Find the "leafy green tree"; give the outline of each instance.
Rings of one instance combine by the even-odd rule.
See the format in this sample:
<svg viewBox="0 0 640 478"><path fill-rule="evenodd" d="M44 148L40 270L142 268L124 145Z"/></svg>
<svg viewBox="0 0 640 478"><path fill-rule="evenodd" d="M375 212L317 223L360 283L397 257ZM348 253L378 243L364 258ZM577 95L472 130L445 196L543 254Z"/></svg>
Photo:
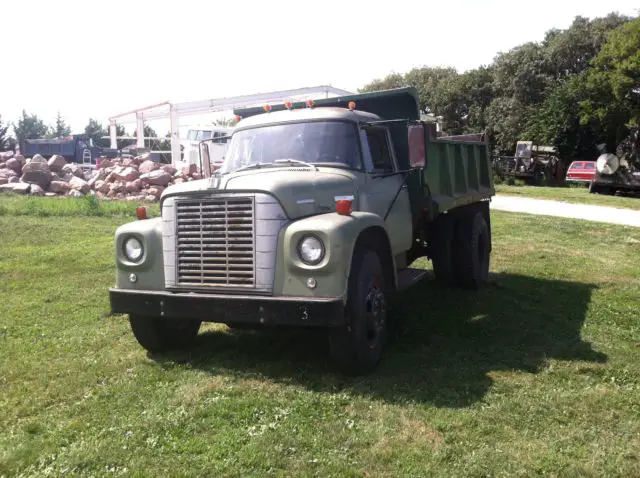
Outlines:
<svg viewBox="0 0 640 478"><path fill-rule="evenodd" d="M8 133L9 125L7 124L3 124L1 114L0 117L0 151L10 151L15 149L16 142L14 138Z"/></svg>
<svg viewBox="0 0 640 478"><path fill-rule="evenodd" d="M363 87L359 89L359 92L365 93L370 92L399 88L407 86L404 75L397 73L393 73L388 75L382 79L378 79L374 80Z"/></svg>
<svg viewBox="0 0 640 478"><path fill-rule="evenodd" d="M25 110L22 110L22 115L17 124L13 124L13 128L18 142L23 150L24 146L24 140L29 139L34 139L45 138L47 135L49 130L42 120L34 114L27 114Z"/></svg>
<svg viewBox="0 0 640 478"><path fill-rule="evenodd" d="M498 97L509 98L513 99L514 103L521 106L518 111L527 106L540 103L544 98L546 91L555 85L553 72L551 70L545 50L540 44L531 42L519 46L505 53L499 54L494 61L494 90Z"/></svg>
<svg viewBox="0 0 640 478"><path fill-rule="evenodd" d="M592 62L592 67L586 73L586 86L588 90L588 97L580 101L581 125L597 125L600 139L606 142L609 151L614 151L617 144L625 139L630 133L632 129L640 124L640 17L619 27L611 33L607 41Z"/></svg>
<svg viewBox="0 0 640 478"><path fill-rule="evenodd" d="M109 147L110 143L110 139L103 138L103 136L109 136L109 131L103 125L94 118L90 118L88 123L85 127L84 132L88 137L92 139L95 145L101 147Z"/></svg>
<svg viewBox="0 0 640 478"><path fill-rule="evenodd" d="M587 97L586 79L585 75L575 75L565 82L560 84L549 93L541 105L536 108L528 119L525 129L522 135L522 139L534 141L536 144L553 145L557 147L561 158L582 157L592 157L598 153L595 147L597 139L597 132L591 125L581 125L580 120L580 108L579 103Z"/></svg>
<svg viewBox="0 0 640 478"><path fill-rule="evenodd" d="M71 130L69 126L67 126L65 121L61 116L59 111L58 111L55 123L56 124L48 128L47 138L52 139L59 138L63 138L68 136L71 134Z"/></svg>
<svg viewBox="0 0 640 478"><path fill-rule="evenodd" d="M580 73L588 68L592 59L596 56L606 41L609 33L621 25L631 20L630 17L622 16L616 13L612 13L602 18L596 18L591 21L581 16L577 16L570 27L564 31L556 29L547 32L543 45L547 55L550 69L556 79L565 79Z"/></svg>
<svg viewBox="0 0 640 478"><path fill-rule="evenodd" d="M410 86L416 88L420 101L420 111L443 117L446 130L457 130L461 128L460 118L457 109L455 90L450 84L459 76L454 68L428 67L420 67L411 70L403 75L393 73L382 79L375 80L361 88L360 92L369 92Z"/></svg>
<svg viewBox="0 0 640 478"><path fill-rule="evenodd" d="M460 127L453 129L453 134L484 131L488 126L487 110L495 96L493 82L493 76L494 72L492 67L482 66L457 76L454 81L449 84L451 101L456 103L453 112L456 118L448 121L450 125L457 122Z"/></svg>

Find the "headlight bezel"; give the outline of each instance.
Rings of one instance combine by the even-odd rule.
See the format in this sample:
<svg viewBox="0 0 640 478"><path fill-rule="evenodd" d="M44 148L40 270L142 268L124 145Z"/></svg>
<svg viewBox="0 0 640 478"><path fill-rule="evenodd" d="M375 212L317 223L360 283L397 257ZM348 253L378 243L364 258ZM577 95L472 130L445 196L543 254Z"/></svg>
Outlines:
<svg viewBox="0 0 640 478"><path fill-rule="evenodd" d="M141 238L134 235L130 235L122 239L122 253L124 257L128 262L133 263L137 263L141 262L143 258L145 253L145 249L144 244ZM138 256L134 258L128 254L128 250L127 245L131 242L129 241L134 241L138 243L140 252Z"/></svg>
<svg viewBox="0 0 640 478"><path fill-rule="evenodd" d="M298 241L296 247L297 253L300 260L305 264L311 266L316 266L320 264L325 258L326 254L326 247L323 240L319 236L315 234L307 233L302 236ZM317 260L313 261L308 260L304 255L302 251L302 247L303 243L308 240L316 240L320 247L320 254Z"/></svg>

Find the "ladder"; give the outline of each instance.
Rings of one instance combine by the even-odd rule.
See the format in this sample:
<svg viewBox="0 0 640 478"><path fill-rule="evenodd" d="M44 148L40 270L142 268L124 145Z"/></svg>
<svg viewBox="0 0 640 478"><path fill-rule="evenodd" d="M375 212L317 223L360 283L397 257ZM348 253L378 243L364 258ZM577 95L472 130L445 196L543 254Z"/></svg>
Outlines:
<svg viewBox="0 0 640 478"><path fill-rule="evenodd" d="M94 167L92 163L91 151L89 149L85 149L83 150L82 159L82 165L83 169L91 169Z"/></svg>

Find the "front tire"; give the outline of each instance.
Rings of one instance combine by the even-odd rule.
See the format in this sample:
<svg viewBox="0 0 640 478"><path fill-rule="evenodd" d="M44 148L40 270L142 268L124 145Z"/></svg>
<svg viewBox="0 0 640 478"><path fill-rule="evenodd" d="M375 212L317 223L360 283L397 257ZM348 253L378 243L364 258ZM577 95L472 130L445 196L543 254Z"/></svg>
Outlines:
<svg viewBox="0 0 640 478"><path fill-rule="evenodd" d="M159 353L171 350L185 347L191 343L197 335L201 325L201 321L196 320L170 319L162 317L157 317L139 316L135 315L129 317L130 326L136 339L141 346L151 353Z"/></svg>
<svg viewBox="0 0 640 478"><path fill-rule="evenodd" d="M334 363L341 373L353 376L362 375L372 372L377 366L380 360L388 338L387 312L388 284L379 254L374 250L358 248L354 255L348 285L348 298L345 313L348 324L330 329L329 334L330 353Z"/></svg>

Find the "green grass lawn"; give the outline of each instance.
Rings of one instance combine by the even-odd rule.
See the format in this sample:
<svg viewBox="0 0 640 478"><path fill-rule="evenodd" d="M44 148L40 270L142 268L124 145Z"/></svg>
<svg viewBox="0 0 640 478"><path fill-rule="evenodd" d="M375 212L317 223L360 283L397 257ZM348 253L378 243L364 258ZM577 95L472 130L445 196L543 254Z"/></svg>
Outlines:
<svg viewBox="0 0 640 478"><path fill-rule="evenodd" d="M333 373L328 361L326 340L322 335L303 332L232 333L225 326L207 325L192 350L152 358L136 343L123 316L110 316L107 290L114 282L112 234L127 217L39 217L20 216L17 202L12 214L0 215L0 476L136 474L150 476L477 476L637 476L640 469L640 324L638 317L640 229L494 212L493 283L478 293L439 289L428 281L401 296L395 314L398 322L390 348L377 374L352 380Z"/></svg>
<svg viewBox="0 0 640 478"><path fill-rule="evenodd" d="M24 196L8 193L0 193L0 216L30 216L41 217L62 216L67 217L71 216L80 217L118 217L135 219L136 206L143 205L147 207L150 216L158 216L160 206L156 203L140 203L136 201L111 201L99 200L94 196L86 196L78 198L62 197L50 197Z"/></svg>
<svg viewBox="0 0 640 478"><path fill-rule="evenodd" d="M506 195L512 195L535 198L557 200L573 203L578 203L599 205L640 210L640 198L636 197L612 196L596 194L590 194L587 187L554 187L532 186L512 186L504 184L495 185L497 194Z"/></svg>

